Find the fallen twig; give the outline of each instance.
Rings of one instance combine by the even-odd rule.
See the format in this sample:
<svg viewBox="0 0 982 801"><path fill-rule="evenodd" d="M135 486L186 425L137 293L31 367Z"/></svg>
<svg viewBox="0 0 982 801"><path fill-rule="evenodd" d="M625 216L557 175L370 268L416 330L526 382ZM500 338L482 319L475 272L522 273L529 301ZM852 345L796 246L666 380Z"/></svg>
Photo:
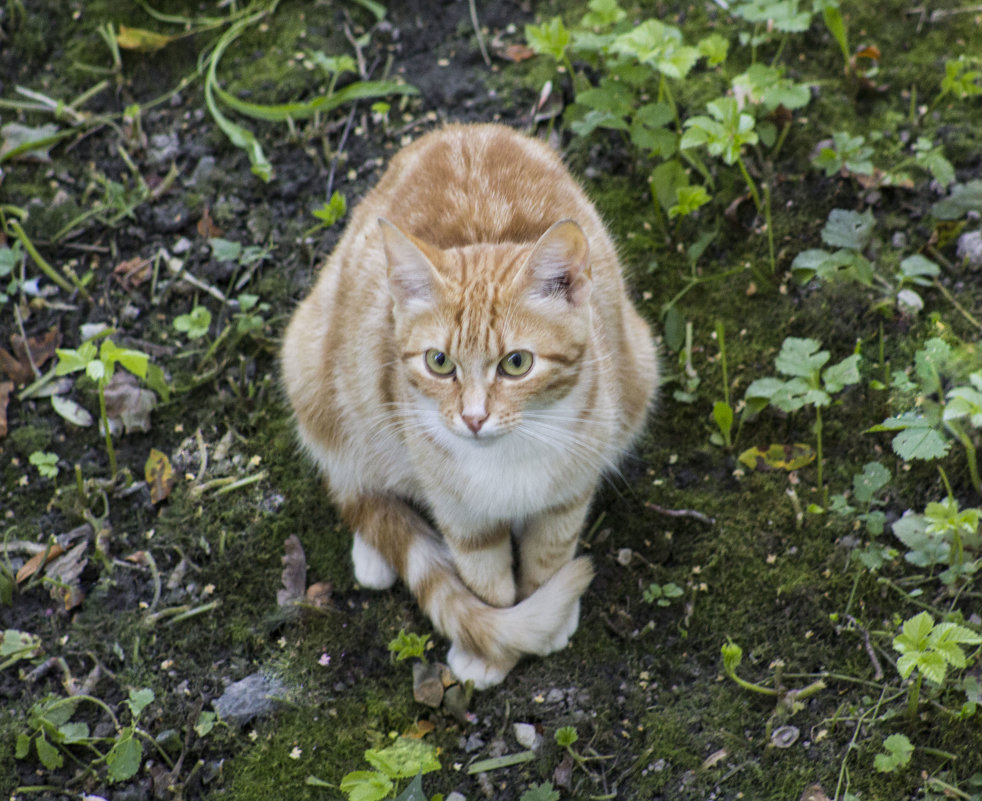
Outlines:
<svg viewBox="0 0 982 801"><path fill-rule="evenodd" d="M686 509L671 509L649 502L645 502L645 507L661 514L672 517L690 517L708 525L715 525L716 519L696 510Z"/></svg>

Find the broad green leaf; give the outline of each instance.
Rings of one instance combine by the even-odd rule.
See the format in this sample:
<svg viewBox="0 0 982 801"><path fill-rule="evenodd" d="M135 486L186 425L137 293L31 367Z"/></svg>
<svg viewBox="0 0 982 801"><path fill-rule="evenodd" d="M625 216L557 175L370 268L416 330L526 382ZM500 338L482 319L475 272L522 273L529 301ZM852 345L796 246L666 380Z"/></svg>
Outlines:
<svg viewBox="0 0 982 801"><path fill-rule="evenodd" d="M98 350L96 345L92 342L84 342L77 350L67 349L55 349L58 360L55 371L57 377L84 370L91 361L97 358Z"/></svg>
<svg viewBox="0 0 982 801"><path fill-rule="evenodd" d="M43 735L39 735L35 740L35 746L40 762L49 770L55 770L59 768L63 765L63 758L58 749L46 740Z"/></svg>
<svg viewBox="0 0 982 801"><path fill-rule="evenodd" d="M729 42L726 38L719 34L714 33L700 40L697 44L697 48L700 54L706 58L708 66L713 67L717 66L725 61L728 54Z"/></svg>
<svg viewBox="0 0 982 801"><path fill-rule="evenodd" d="M902 634L893 639L894 648L903 653L916 650L923 650L927 644L927 638L934 626L934 619L927 611L923 611L913 617L904 621L902 625Z"/></svg>
<svg viewBox="0 0 982 801"><path fill-rule="evenodd" d="M940 652L932 650L920 654L917 659L917 668L922 675L930 682L938 687L943 684L947 671L947 662Z"/></svg>
<svg viewBox="0 0 982 801"><path fill-rule="evenodd" d="M125 781L131 778L138 772L142 759L142 744L128 729L115 743L106 757L107 777L110 782L118 782Z"/></svg>
<svg viewBox="0 0 982 801"><path fill-rule="evenodd" d="M975 179L962 184L956 184L951 188L951 192L948 197L936 202L932 207L932 214L940 220L954 220L962 218L970 212L974 211L982 213L982 179Z"/></svg>
<svg viewBox="0 0 982 801"><path fill-rule="evenodd" d="M155 695L152 689L148 688L138 690L130 690L128 698L126 702L134 719L138 718L146 706L153 702Z"/></svg>
<svg viewBox="0 0 982 801"><path fill-rule="evenodd" d="M961 386L953 389L947 394L948 402L945 407L942 419L946 421L968 418L973 426L977 428L982 428L982 392L966 386Z"/></svg>
<svg viewBox="0 0 982 801"><path fill-rule="evenodd" d="M870 503L875 493L888 484L891 478L890 471L879 462L870 462L864 465L863 472L853 477L853 493L856 500L861 503L866 504Z"/></svg>
<svg viewBox="0 0 982 801"><path fill-rule="evenodd" d="M796 83L784 77L783 69L767 64L757 63L749 67L747 71L735 77L732 82L735 90L747 96L753 104L763 106L766 111L773 111L782 105L787 109L792 110L804 107L810 102L811 94L809 85Z"/></svg>
<svg viewBox="0 0 982 801"><path fill-rule="evenodd" d="M674 26L666 25L655 19L648 19L616 38L610 47L613 52L636 58L640 62L649 64L667 77L679 79L685 77L700 57L699 51L694 47L684 45L681 31Z"/></svg>
<svg viewBox="0 0 982 801"><path fill-rule="evenodd" d="M626 12L617 4L616 0L591 0L588 4L589 11L583 17L580 22L581 26L589 28L608 28L620 21L626 16Z"/></svg>
<svg viewBox="0 0 982 801"><path fill-rule="evenodd" d="M846 386L854 385L860 381L858 366L862 358L860 354L853 354L837 364L827 367L822 373L822 380L827 392L835 394L840 391Z"/></svg>
<svg viewBox="0 0 982 801"><path fill-rule="evenodd" d="M365 759L375 768L392 779L413 777L419 773L426 773L440 769L440 764L436 756L436 748L420 740L402 737L386 748L382 749L370 749L365 752Z"/></svg>
<svg viewBox="0 0 982 801"><path fill-rule="evenodd" d="M522 794L519 801L559 801L560 797L560 793L554 789L551 782L547 781L543 783L530 785L528 789Z"/></svg>
<svg viewBox="0 0 982 801"><path fill-rule="evenodd" d="M633 92L621 83L606 79L601 82L600 86L576 93L576 102L595 110L608 113L616 117L625 117L632 113L634 106L634 99Z"/></svg>
<svg viewBox="0 0 982 801"><path fill-rule="evenodd" d="M206 335L209 329L212 319L211 312L205 307L198 305L193 308L190 313L179 315L174 319L173 324L174 328L179 331L187 334L189 339L197 339Z"/></svg>
<svg viewBox="0 0 982 801"><path fill-rule="evenodd" d="M565 55L565 51L570 41L570 34L559 16L555 16L548 21L539 26L525 25L525 37L530 48L537 53L550 55L557 61L561 61Z"/></svg>
<svg viewBox="0 0 982 801"><path fill-rule="evenodd" d="M344 776L338 788L347 794L349 801L380 801L388 796L393 788L393 782L385 775L377 771L355 771Z"/></svg>
<svg viewBox="0 0 982 801"><path fill-rule="evenodd" d="M838 209L833 209L830 213L821 234L822 240L827 245L861 251L870 243L875 223L872 211L868 209L861 214L852 210Z"/></svg>
<svg viewBox="0 0 982 801"><path fill-rule="evenodd" d="M208 241L212 256L215 260L220 262L231 261L238 261L242 253L243 249L241 243L220 237L211 237Z"/></svg>
<svg viewBox="0 0 982 801"><path fill-rule="evenodd" d="M100 351L100 360L107 365L106 379L111 378L111 365L118 363L130 372L142 379L146 377L149 356L145 353L132 349L120 348L107 338L102 344Z"/></svg>
<svg viewBox="0 0 982 801"><path fill-rule="evenodd" d="M65 745L76 743L84 742L88 740L90 734L88 725L83 722L74 722L70 721L58 727L59 741Z"/></svg>
<svg viewBox="0 0 982 801"><path fill-rule="evenodd" d="M829 351L820 351L821 343L815 339L805 338L787 337L784 341L775 362L776 369L784 375L809 378L827 362L830 357Z"/></svg>
<svg viewBox="0 0 982 801"><path fill-rule="evenodd" d="M17 735L15 746L15 759L23 759L28 755L31 742L30 736L22 732Z"/></svg>
<svg viewBox="0 0 982 801"><path fill-rule="evenodd" d="M702 185L678 186L676 204L668 209L668 215L670 219L689 215L711 201L710 195Z"/></svg>
<svg viewBox="0 0 982 801"><path fill-rule="evenodd" d="M933 283L932 279L940 275L940 269L937 264L919 254L915 254L904 259L900 265L900 274L902 281L920 286L931 286Z"/></svg>
<svg viewBox="0 0 982 801"><path fill-rule="evenodd" d="M10 122L0 128L0 163L29 154L33 159L43 161L50 161L48 149L61 140L76 133L76 129L61 130L53 123L46 123L37 127L31 127L15 122Z"/></svg>
<svg viewBox="0 0 982 801"><path fill-rule="evenodd" d="M910 762L914 747L906 736L901 734L893 734L886 738L883 744L886 753L875 754L874 765L877 771L884 772L892 772L905 766Z"/></svg>
<svg viewBox="0 0 982 801"><path fill-rule="evenodd" d="M773 376L754 380L747 388L745 392L745 399L755 412L762 409L769 403L776 393L784 387L785 382Z"/></svg>
<svg viewBox="0 0 982 801"><path fill-rule="evenodd" d="M940 458L946 455L951 446L951 442L947 440L939 432L932 428L911 428L900 431L891 442L894 452L905 461L916 459L930 460Z"/></svg>

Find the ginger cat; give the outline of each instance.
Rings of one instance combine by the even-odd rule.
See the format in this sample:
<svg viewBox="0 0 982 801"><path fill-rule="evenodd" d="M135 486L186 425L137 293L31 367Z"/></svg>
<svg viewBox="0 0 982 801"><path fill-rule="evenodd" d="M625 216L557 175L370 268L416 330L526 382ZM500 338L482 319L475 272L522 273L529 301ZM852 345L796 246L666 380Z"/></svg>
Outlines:
<svg viewBox="0 0 982 801"><path fill-rule="evenodd" d="M358 205L341 240L287 328L282 351L284 378L304 449L317 462L354 538L352 554L357 582L381 590L401 577L436 627L452 641L447 662L458 677L483 688L501 681L523 654L547 654L564 647L579 622L579 599L593 576L588 558L572 558L595 488L603 472L613 468L642 428L659 379L652 334L627 297L615 248L595 208L550 148L500 125L451 125L426 135L397 154L376 187ZM513 569L513 544L520 564Z"/></svg>

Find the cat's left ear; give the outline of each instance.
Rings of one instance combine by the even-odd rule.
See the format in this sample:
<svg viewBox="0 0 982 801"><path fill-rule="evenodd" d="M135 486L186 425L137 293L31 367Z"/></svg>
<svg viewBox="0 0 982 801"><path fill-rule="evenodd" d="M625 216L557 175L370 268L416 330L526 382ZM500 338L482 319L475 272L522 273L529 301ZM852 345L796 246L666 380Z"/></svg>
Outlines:
<svg viewBox="0 0 982 801"><path fill-rule="evenodd" d="M380 217L379 222L388 268L388 280L390 291L398 304L407 305L416 303L429 304L433 302L437 290L444 282L433 264L432 257L425 252L432 249L423 242L405 233L388 221Z"/></svg>
<svg viewBox="0 0 982 801"><path fill-rule="evenodd" d="M581 227L571 219L564 219L554 224L540 237L520 274L528 283L528 292L541 297L561 297L574 306L579 306L588 301L592 285L589 262L589 244Z"/></svg>

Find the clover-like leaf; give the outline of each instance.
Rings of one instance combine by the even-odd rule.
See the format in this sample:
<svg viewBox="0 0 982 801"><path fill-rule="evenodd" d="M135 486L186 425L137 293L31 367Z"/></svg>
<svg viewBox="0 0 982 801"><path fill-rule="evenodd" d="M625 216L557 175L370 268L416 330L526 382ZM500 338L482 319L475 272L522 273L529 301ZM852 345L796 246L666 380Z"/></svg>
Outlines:
<svg viewBox="0 0 982 801"><path fill-rule="evenodd" d="M776 369L784 375L809 378L827 362L830 357L829 351L820 351L821 343L815 339L805 338L788 337L784 341L775 362Z"/></svg>

